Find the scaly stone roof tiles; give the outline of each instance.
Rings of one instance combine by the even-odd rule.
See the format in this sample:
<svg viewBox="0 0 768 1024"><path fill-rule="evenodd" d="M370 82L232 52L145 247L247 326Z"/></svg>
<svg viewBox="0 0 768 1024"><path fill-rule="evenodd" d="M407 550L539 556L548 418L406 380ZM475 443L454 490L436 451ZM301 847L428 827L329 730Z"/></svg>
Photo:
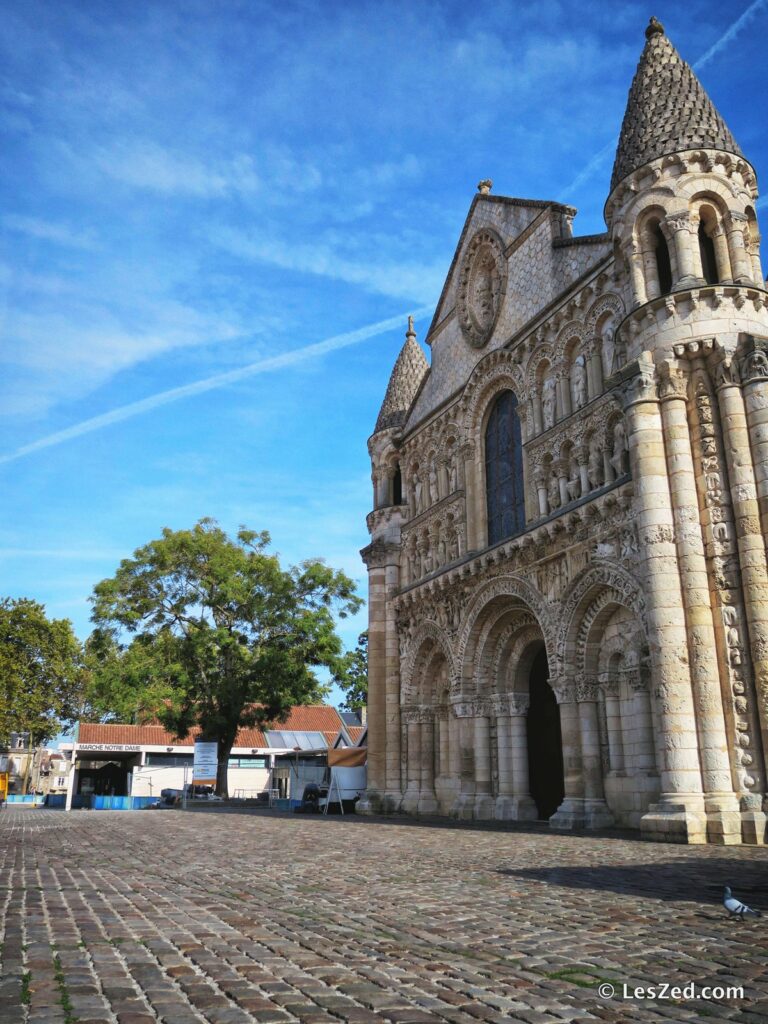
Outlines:
<svg viewBox="0 0 768 1024"><path fill-rule="evenodd" d="M409 317L406 339L391 374L384 400L377 419L374 433L390 428L401 426L405 421L408 412L429 367L423 351L416 339L412 317Z"/></svg>
<svg viewBox="0 0 768 1024"><path fill-rule="evenodd" d="M741 150L689 65L680 56L665 34L663 26L653 17L646 31L647 41L629 92L628 102L621 130L611 182L611 191L630 173L660 156L700 148L719 150L742 156Z"/></svg>

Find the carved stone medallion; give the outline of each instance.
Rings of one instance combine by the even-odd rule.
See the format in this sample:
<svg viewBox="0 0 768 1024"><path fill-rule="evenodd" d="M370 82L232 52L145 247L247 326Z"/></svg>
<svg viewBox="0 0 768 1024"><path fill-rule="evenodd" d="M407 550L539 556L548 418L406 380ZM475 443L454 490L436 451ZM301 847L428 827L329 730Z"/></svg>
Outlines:
<svg viewBox="0 0 768 1024"><path fill-rule="evenodd" d="M457 302L458 317L465 340L475 348L482 348L489 340L497 321L506 288L506 262L504 258L502 241L495 233L487 228L477 232L469 242L461 266Z"/></svg>

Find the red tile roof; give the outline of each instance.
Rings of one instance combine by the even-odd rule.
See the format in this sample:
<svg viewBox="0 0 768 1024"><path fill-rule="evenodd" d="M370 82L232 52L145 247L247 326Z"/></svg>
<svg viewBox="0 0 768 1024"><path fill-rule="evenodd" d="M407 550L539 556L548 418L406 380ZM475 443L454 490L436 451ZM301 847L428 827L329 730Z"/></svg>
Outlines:
<svg viewBox="0 0 768 1024"><path fill-rule="evenodd" d="M151 746L193 746L195 738L201 731L195 727L185 739L179 739L159 724L138 725L118 724L79 723L78 744L109 744ZM336 735L341 725L341 719L336 709L325 705L294 706L285 722L272 724L271 728L275 730L322 732L326 735ZM233 746L251 748L267 748L268 744L262 730L253 727L239 730Z"/></svg>

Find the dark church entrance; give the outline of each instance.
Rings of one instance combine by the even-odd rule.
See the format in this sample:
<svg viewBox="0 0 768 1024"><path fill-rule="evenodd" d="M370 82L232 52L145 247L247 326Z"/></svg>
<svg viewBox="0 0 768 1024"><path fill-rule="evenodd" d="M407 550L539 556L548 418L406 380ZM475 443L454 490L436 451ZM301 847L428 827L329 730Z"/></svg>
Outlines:
<svg viewBox="0 0 768 1024"><path fill-rule="evenodd" d="M545 648L541 648L532 665L530 675L530 707L527 720L528 753L531 796L536 805L540 819L550 819L564 798L564 783L562 749L559 708L553 691L548 682L548 668Z"/></svg>

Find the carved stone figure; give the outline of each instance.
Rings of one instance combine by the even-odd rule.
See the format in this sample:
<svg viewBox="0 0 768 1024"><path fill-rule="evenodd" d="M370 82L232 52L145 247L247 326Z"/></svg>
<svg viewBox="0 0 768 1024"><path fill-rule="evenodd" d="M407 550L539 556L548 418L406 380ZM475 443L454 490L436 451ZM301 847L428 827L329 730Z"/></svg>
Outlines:
<svg viewBox="0 0 768 1024"><path fill-rule="evenodd" d="M549 376L543 384L542 399L543 425L545 430L550 428L555 424L556 408L556 382L553 376Z"/></svg>
<svg viewBox="0 0 768 1024"><path fill-rule="evenodd" d="M616 356L616 346L614 324L612 317L603 326L601 332L601 341L603 372L605 378L609 377L618 367Z"/></svg>
<svg viewBox="0 0 768 1024"><path fill-rule="evenodd" d="M422 499L423 495L423 485L420 476L417 474L414 479L414 494L415 512L417 515L421 513L423 509L423 503Z"/></svg>
<svg viewBox="0 0 768 1024"><path fill-rule="evenodd" d="M439 499L438 481L436 469L434 461L430 463L429 474L429 494L431 504L436 504Z"/></svg>
<svg viewBox="0 0 768 1024"><path fill-rule="evenodd" d="M597 437L593 437L590 442L589 446L588 469L588 478L590 486L593 490L602 486L603 482L604 469L603 464L603 456L599 441Z"/></svg>
<svg viewBox="0 0 768 1024"><path fill-rule="evenodd" d="M579 355L574 363L571 376L572 402L574 411L583 407L587 401L587 376L584 355Z"/></svg>
<svg viewBox="0 0 768 1024"><path fill-rule="evenodd" d="M628 448L627 443L626 430L623 419L618 419L615 424L613 431L613 452L610 459L611 464L617 477L621 476L628 471Z"/></svg>
<svg viewBox="0 0 768 1024"><path fill-rule="evenodd" d="M451 459L448 466L449 493L452 494L457 490L457 468L455 459Z"/></svg>

